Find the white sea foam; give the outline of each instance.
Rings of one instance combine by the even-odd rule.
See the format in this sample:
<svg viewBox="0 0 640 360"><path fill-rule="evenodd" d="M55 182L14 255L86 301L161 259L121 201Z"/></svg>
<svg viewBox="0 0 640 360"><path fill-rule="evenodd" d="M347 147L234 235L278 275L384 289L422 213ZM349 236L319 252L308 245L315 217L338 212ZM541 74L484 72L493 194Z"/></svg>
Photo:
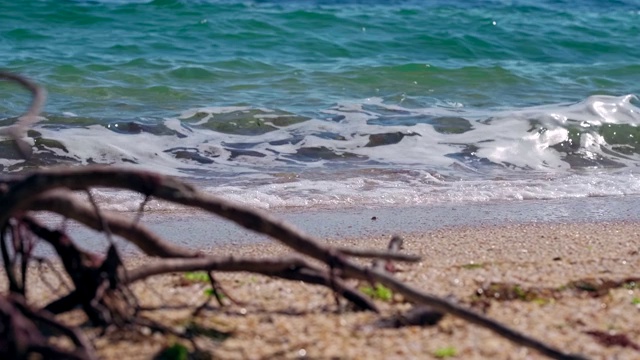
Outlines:
<svg viewBox="0 0 640 360"><path fill-rule="evenodd" d="M637 97L629 96L593 96L579 103L491 111L452 107L406 108L396 104L386 104L378 98L341 102L313 117L285 126L279 117L292 117L282 111L244 107L226 107L190 109L177 117L165 119L160 124L166 131L157 134L141 125L108 128L99 124L83 127L66 127L44 122L34 127L43 139L53 139L64 146L45 145L35 152L36 156L59 157L62 162L114 164L143 168L177 176L197 178L212 194L261 208L323 206L330 207L428 204L447 202L468 202L640 194L640 183L636 174L640 158L640 133L635 130L640 121ZM215 131L205 125L231 117L232 124L244 122L251 126L275 124L269 131L229 134ZM104 199L116 211L135 211L139 201L118 193L104 193ZM20 169L20 160L5 158L1 165ZM171 209L159 203L154 203L155 210Z"/></svg>
<svg viewBox="0 0 640 360"><path fill-rule="evenodd" d="M633 103L638 101L631 95L619 97L594 96L578 104L558 105L492 112L443 108L408 109L395 105L387 105L377 98L341 103L323 113L342 118L336 121L312 119L288 126L279 126L273 131L255 135L227 134L200 127L220 114L256 110L264 112L253 116L269 123L269 119L278 116L269 114L270 110L238 107L203 108L186 111L181 117L165 119L163 126L184 136L154 135L144 131L136 134L115 133L98 124L84 128L52 129L45 127L38 129L44 137L60 140L65 146L69 155L84 163L92 161L103 163L137 163L142 166L177 175L184 168L204 171L268 171L285 161L305 167L326 166L327 158L323 156L309 159L297 155L301 149L323 148L338 155L334 160L339 160L345 153L357 155L390 167L414 165L419 169L428 168L441 169L455 163L464 164L464 158L451 156L472 145L476 150L467 155L499 165L541 170L567 169L573 165L553 147L569 139L571 131L579 131L580 146L574 151L588 158L597 155L633 167L640 159L637 154L617 154L609 152L614 144L608 144L596 128L607 124L635 126L640 123L640 110ZM468 122L469 130L442 130L432 124L440 118L456 118ZM211 159L214 163L203 163L184 157L179 158L166 150L183 147L186 151L197 152ZM371 141L371 135L397 133L404 135L401 141L391 142L382 146L367 146ZM210 114L185 126L181 120L197 113ZM241 149L233 144L247 144L241 150L252 150L249 154L232 151Z"/></svg>
<svg viewBox="0 0 640 360"><path fill-rule="evenodd" d="M543 177L532 179L504 179L465 181L441 181L428 174L414 173L397 180L379 180L363 177L355 177L346 179L302 180L283 183L256 185L247 184L203 187L204 191L218 197L253 207L266 209L319 207L324 208L433 205L449 203L470 203L521 200L538 200L633 195L640 195L640 179L637 175L626 173L603 173L587 175L572 175L553 178ZM106 209L117 211L137 211L143 198L130 192L118 191L97 191L95 195ZM146 205L146 211L176 211L183 207L155 200Z"/></svg>

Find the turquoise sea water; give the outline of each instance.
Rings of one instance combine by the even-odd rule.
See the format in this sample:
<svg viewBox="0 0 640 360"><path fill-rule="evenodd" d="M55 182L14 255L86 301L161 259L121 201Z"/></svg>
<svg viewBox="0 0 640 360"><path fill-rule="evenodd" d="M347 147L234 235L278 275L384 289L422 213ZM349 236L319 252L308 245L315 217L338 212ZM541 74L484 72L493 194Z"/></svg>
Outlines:
<svg viewBox="0 0 640 360"><path fill-rule="evenodd" d="M28 162L19 158L8 141L0 142L0 163L5 173L43 166L96 163L136 166L201 180L210 190L261 206L290 206L362 204L413 204L437 202L620 195L640 193L637 169L640 159L640 102L636 96L640 79L640 1L304 1L41 1L0 2L0 69L26 74L48 88L49 96L43 119L28 136L36 152ZM10 84L0 82L0 125L10 125L28 104L27 94Z"/></svg>

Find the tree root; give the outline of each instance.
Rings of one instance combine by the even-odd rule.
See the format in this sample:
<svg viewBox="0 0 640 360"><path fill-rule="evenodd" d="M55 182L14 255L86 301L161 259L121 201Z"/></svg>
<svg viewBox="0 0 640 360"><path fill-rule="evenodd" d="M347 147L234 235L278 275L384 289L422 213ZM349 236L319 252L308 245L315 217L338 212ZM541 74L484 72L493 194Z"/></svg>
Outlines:
<svg viewBox="0 0 640 360"><path fill-rule="evenodd" d="M343 251L326 245L262 211L245 207L201 192L187 184L175 179L152 173L136 170L99 167L77 168L42 171L26 177L22 181L13 183L4 196L0 198L0 207L7 210L0 214L0 222L9 220L11 213L28 211L33 208L44 209L38 203L40 194L51 194L50 191L62 188L85 191L93 187L109 187L136 191L145 195L204 210L219 215L247 228L270 236L299 253L315 259L327 265L330 271L321 272L308 270L308 264L295 263L301 270L288 272L279 261L268 263L272 268L265 267L265 263L230 258L224 259L206 257L162 260L160 264L150 265L134 271L128 275L134 280L157 273L164 273L164 269L238 271L254 271L262 273L271 271L271 275L325 285L339 289L339 278L350 278L378 282L401 294L407 299L421 305L429 305L438 311L452 315L488 329L518 344L532 348L550 357L562 359L579 358L565 353L451 301L425 293L399 281L387 272L362 266L351 260L349 256L364 255L368 257L397 258L395 251L389 251L383 255L378 252ZM146 238L136 238L136 244L143 249L155 246L144 244ZM84 211L85 216L96 217L95 211ZM343 291L342 295L350 294L349 300L354 301L353 292ZM64 209L57 209L58 213L66 215ZM360 299L366 298L361 294Z"/></svg>
<svg viewBox="0 0 640 360"><path fill-rule="evenodd" d="M164 259L151 264L141 266L128 272L127 282L132 283L152 276L169 273L195 271L202 270L206 271L235 272L244 271L291 280L297 280L329 287L338 294L351 302L360 310L378 311L377 307L367 296L345 284L342 280L337 278L332 280L329 273L298 256L270 259L238 259L232 256L222 257L208 256L199 258L185 259Z"/></svg>
<svg viewBox="0 0 640 360"><path fill-rule="evenodd" d="M18 295L0 296L0 344L0 359L26 359L33 354L39 354L44 358L84 360L92 360L97 358L93 352L92 347L82 333L59 322L50 314L44 311L36 311L27 306ZM40 331L44 327L60 335L65 336L71 340L75 346L75 350L68 350L49 344L47 337Z"/></svg>

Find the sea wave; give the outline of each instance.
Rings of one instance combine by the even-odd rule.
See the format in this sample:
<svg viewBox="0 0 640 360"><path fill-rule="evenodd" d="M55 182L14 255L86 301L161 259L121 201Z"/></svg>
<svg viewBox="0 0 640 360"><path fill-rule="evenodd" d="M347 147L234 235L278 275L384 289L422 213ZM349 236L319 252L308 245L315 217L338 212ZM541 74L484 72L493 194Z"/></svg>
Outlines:
<svg viewBox="0 0 640 360"><path fill-rule="evenodd" d="M6 171L20 171L42 165L99 163L104 164L134 164L161 169L167 173L248 172L262 172L271 173L288 169L327 168L397 168L440 171L459 176L467 172L530 170L553 172L594 168L636 168L640 159L640 109L635 95L616 96L594 95L578 103L560 104L494 111L469 109L458 103L442 103L437 106L417 108L385 103L380 97L341 102L320 112L320 116L312 117L276 109L247 107L209 107L190 109L173 118L141 118L134 120L108 120L87 118L70 113L49 116L30 131L28 139L34 146L34 157L26 161L17 159L9 141L4 141L0 147L0 163ZM9 125L14 119L4 119L0 124Z"/></svg>

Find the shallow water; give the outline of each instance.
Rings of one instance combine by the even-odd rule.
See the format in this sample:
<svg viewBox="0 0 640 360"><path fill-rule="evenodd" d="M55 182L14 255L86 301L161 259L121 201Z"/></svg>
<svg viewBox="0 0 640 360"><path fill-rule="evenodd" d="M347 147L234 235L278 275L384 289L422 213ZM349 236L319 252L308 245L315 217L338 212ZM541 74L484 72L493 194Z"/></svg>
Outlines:
<svg viewBox="0 0 640 360"><path fill-rule="evenodd" d="M636 96L640 75L638 39L640 34L640 5L635 1L584 1L579 3L552 1L435 1L426 5L418 1L369 2L349 1L43 1L0 3L0 68L28 75L47 87L50 96L43 118L28 135L36 154L28 161L21 160L8 141L0 142L0 164L3 172L17 172L54 165L111 164L140 167L189 178L214 193L260 207L278 207L404 205L634 195L640 193L638 178L640 103ZM0 82L0 125L11 125L28 102L24 92ZM112 209L135 210L138 203L123 193L105 192L99 193ZM168 205L156 204L156 210L168 209Z"/></svg>

